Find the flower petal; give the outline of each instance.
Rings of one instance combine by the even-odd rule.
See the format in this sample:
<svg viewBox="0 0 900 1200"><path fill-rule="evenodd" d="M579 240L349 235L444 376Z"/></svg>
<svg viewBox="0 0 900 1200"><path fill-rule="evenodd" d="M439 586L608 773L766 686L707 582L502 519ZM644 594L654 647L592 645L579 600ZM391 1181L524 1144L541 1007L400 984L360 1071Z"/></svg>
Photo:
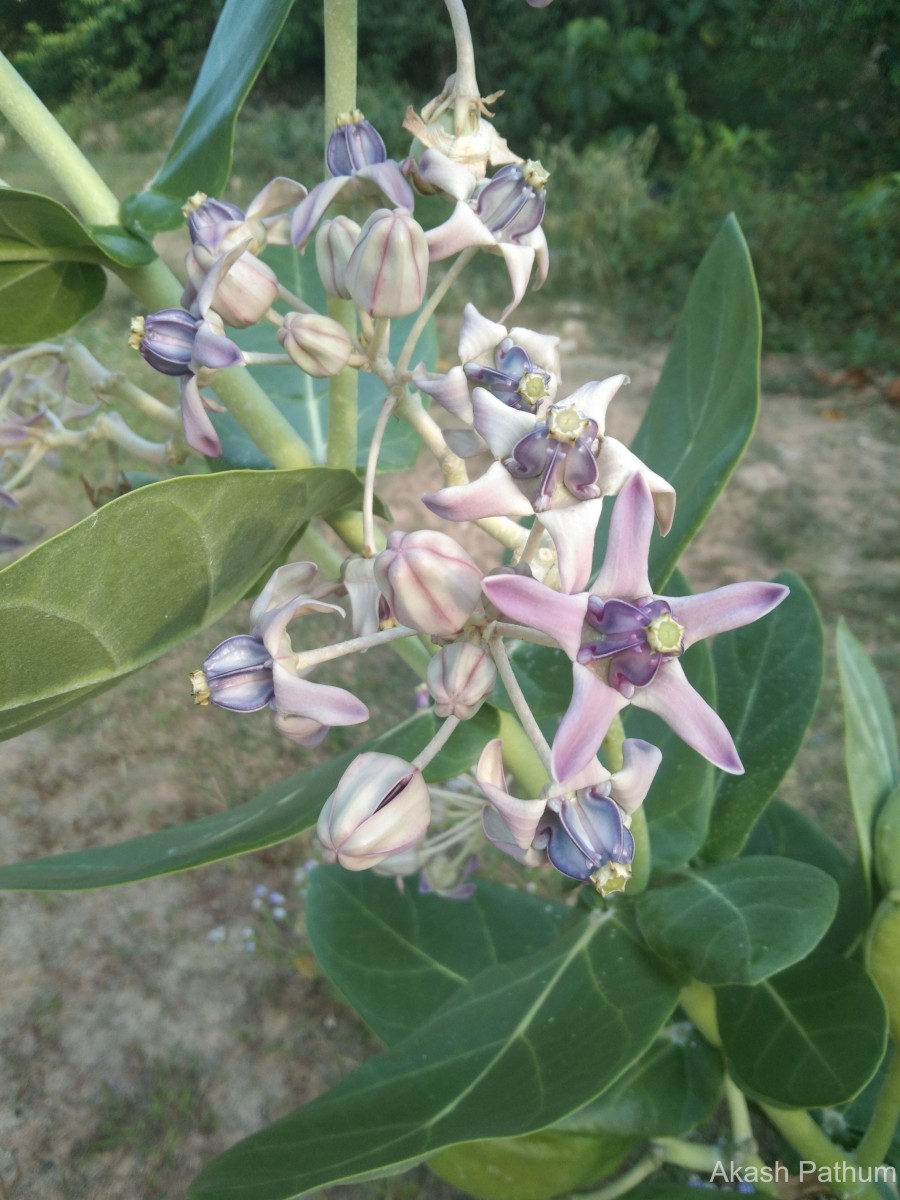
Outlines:
<svg viewBox="0 0 900 1200"><path fill-rule="evenodd" d="M743 768L731 735L719 717L687 680L680 663L674 660L663 663L652 684L645 688L636 690L631 702L636 706L655 713L663 719L679 737L709 761L730 774L743 774Z"/></svg>
<svg viewBox="0 0 900 1200"><path fill-rule="evenodd" d="M600 381L587 382L567 397L565 403L574 405L584 416L596 422L599 433L604 434L606 413L610 403L622 386L631 382L627 375L619 374Z"/></svg>
<svg viewBox="0 0 900 1200"><path fill-rule="evenodd" d="M649 548L654 522L654 511L652 498L646 483L640 475L634 474L619 492L613 509L605 558L591 591L602 598L615 597L630 600L643 599L651 594L647 565Z"/></svg>
<svg viewBox="0 0 900 1200"><path fill-rule="evenodd" d="M473 422L475 428L497 458L504 458L510 455L518 442L534 430L537 422L532 413L511 408L484 388L475 388L472 395Z"/></svg>
<svg viewBox="0 0 900 1200"><path fill-rule="evenodd" d="M640 739L626 738L623 743L623 767L613 774L611 781L611 795L625 812L631 814L642 804L649 790L662 759L662 752L655 746Z"/></svg>
<svg viewBox="0 0 900 1200"><path fill-rule="evenodd" d="M367 707L360 700L347 690L327 684L315 683L298 676L282 663L276 661L273 665L273 675L275 690L274 706L280 712L293 716L311 717L328 726L357 724L366 721L369 715Z"/></svg>
<svg viewBox="0 0 900 1200"><path fill-rule="evenodd" d="M637 474L643 478L652 496L654 509L662 534L666 535L671 527L675 509L675 492L673 487L662 477L653 472L636 456L619 441L607 436L602 439L598 459L601 486L605 495L617 495L632 475Z"/></svg>
<svg viewBox="0 0 900 1200"><path fill-rule="evenodd" d="M319 221L329 206L352 179L348 176L337 176L328 178L314 187L295 209L291 223L291 240L298 249L303 249Z"/></svg>
<svg viewBox="0 0 900 1200"><path fill-rule="evenodd" d="M246 211L247 218L258 217L268 217L299 204L308 194L306 187L287 177L280 176L272 179L250 202Z"/></svg>
<svg viewBox="0 0 900 1200"><path fill-rule="evenodd" d="M461 363L477 360L484 355L493 356L494 349L508 336L505 326L492 321L482 315L472 302L465 304L463 320L458 341L458 352Z"/></svg>
<svg viewBox="0 0 900 1200"><path fill-rule="evenodd" d="M495 247L497 241L467 203L461 201L456 204L454 212L448 220L426 233L429 250L429 258L431 262L440 261L470 247L477 246Z"/></svg>
<svg viewBox="0 0 900 1200"><path fill-rule="evenodd" d="M218 457L221 453L221 442L204 406L196 379L192 374L182 378L181 389L181 415L187 444L192 448L209 457Z"/></svg>
<svg viewBox="0 0 900 1200"><path fill-rule="evenodd" d="M298 596L307 596L315 580L318 570L316 563L303 561L283 565L275 570L254 602L250 611L251 624L255 626L263 614Z"/></svg>
<svg viewBox="0 0 900 1200"><path fill-rule="evenodd" d="M540 631L553 638L574 661L580 647L587 605L587 593L568 595L557 592L534 579L517 575L491 575L482 580L483 591L503 615L527 627ZM567 779L570 772L563 775L556 774L557 779Z"/></svg>
<svg viewBox="0 0 900 1200"><path fill-rule="evenodd" d="M490 802L517 847L522 850L527 850L533 840L540 819L545 809L544 799L523 800L510 795L507 789L501 754L502 746L500 739L494 739L484 747L475 772L476 781ZM492 823L492 831L497 834L496 826Z"/></svg>
<svg viewBox="0 0 900 1200"><path fill-rule="evenodd" d="M613 718L628 702L621 694L608 686L588 667L575 663L573 667L573 693L571 702L560 723L552 748L552 768L555 778L566 779L584 769L596 755L608 731Z"/></svg>
<svg viewBox="0 0 900 1200"><path fill-rule="evenodd" d="M445 488L435 493L424 495L421 500L436 515L449 520L473 520L490 516L527 516L532 514L532 506L519 490L501 463L494 463L481 478L470 483Z"/></svg>
<svg viewBox="0 0 900 1200"><path fill-rule="evenodd" d="M744 582L730 585L708 592L686 597L667 598L675 620L685 627L683 642L685 648L706 637L752 623L774 609L789 594L789 588L779 584L756 582Z"/></svg>
<svg viewBox="0 0 900 1200"><path fill-rule="evenodd" d="M469 423L474 419L469 389L465 374L461 366L454 366L447 374L430 374L421 362L412 372L412 381L417 388L429 396L452 414Z"/></svg>
<svg viewBox="0 0 900 1200"><path fill-rule="evenodd" d="M356 171L356 179L364 179L375 186L379 191L397 207L406 209L411 212L414 208L415 198L412 189L402 173L397 163L391 160L369 164Z"/></svg>
<svg viewBox="0 0 900 1200"><path fill-rule="evenodd" d="M513 294L512 300L501 315L501 320L505 321L509 315L521 302L527 289L535 259L535 250L528 244L500 242L498 248L506 263ZM541 279L535 286L540 286Z"/></svg>
<svg viewBox="0 0 900 1200"><path fill-rule="evenodd" d="M552 508L539 514L537 518L547 531L556 547L561 588L564 592L571 593L581 591L587 586L591 573L595 535L602 510L602 497L595 500L581 501L564 507Z"/></svg>

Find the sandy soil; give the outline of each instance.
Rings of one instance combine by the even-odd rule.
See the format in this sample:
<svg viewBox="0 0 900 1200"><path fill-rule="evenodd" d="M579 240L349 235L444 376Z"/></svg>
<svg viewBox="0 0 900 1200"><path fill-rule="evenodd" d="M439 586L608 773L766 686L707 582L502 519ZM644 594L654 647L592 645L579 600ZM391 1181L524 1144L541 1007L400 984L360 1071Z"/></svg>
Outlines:
<svg viewBox="0 0 900 1200"><path fill-rule="evenodd" d="M313 851L305 839L254 856L148 884L73 896L0 896L0 1188L1 1200L114 1200L179 1196L204 1161L239 1138L331 1086L377 1046L317 974L302 935L303 865ZM765 404L757 438L683 566L697 588L745 578L767 578L787 564L806 575L822 606L831 641L836 616L843 611L884 672L896 671L896 543L898 499L891 487L899 419L873 384L858 390L812 386L806 363L774 358L765 363ZM61 721L0 745L0 768L5 782L0 834L4 862L106 843L203 815L250 797L262 786L309 760L277 741L265 722L192 711L184 677L218 639L240 628L240 613L215 630ZM563 323L567 388L625 369L633 382L611 409L609 432L626 440L636 426L660 369L664 350L598 355L596 325L577 312ZM814 809L838 836L847 836L836 685L829 668L820 716L782 794ZM327 1196L453 1197L458 1194L421 1173L405 1179L328 1191ZM401 523L411 520L408 485L396 480L384 490Z"/></svg>

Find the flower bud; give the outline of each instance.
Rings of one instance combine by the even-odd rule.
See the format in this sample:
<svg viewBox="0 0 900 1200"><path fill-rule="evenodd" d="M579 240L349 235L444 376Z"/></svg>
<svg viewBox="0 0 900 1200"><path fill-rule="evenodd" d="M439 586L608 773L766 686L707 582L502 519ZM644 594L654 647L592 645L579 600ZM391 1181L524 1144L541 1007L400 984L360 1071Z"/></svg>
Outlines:
<svg viewBox="0 0 900 1200"><path fill-rule="evenodd" d="M355 303L372 317L396 317L410 314L420 308L426 287L429 259L429 251L425 232L405 208L376 210L363 225L358 241L348 261L344 276L345 286Z"/></svg>
<svg viewBox="0 0 900 1200"><path fill-rule="evenodd" d="M350 294L344 282L346 267L360 235L361 227L347 216L340 215L321 224L316 236L315 246L317 269L324 288L329 295L344 299L350 299Z"/></svg>
<svg viewBox="0 0 900 1200"><path fill-rule="evenodd" d="M129 344L138 351L151 367L163 374L171 376L180 376L192 373L191 362L200 319L180 307L161 310L145 317L139 316L132 320Z"/></svg>
<svg viewBox="0 0 900 1200"><path fill-rule="evenodd" d="M537 228L543 219L546 202L545 186L549 176L539 162L528 160L522 165L514 164L503 167L495 173L489 182L481 187L474 200L475 212L494 236L504 241L514 241Z"/></svg>
<svg viewBox="0 0 900 1200"><path fill-rule="evenodd" d="M226 325L237 328L249 327L259 322L272 306L278 294L278 281L272 269L253 254L248 251L239 255L230 265L218 283L210 305ZM191 287L199 294L207 274L217 262L217 255L198 241L186 255L185 264Z"/></svg>
<svg viewBox="0 0 900 1200"><path fill-rule="evenodd" d="M411 533L394 532L389 536L387 548L375 557L375 578L393 613L401 624L436 637L450 637L459 632L478 604L480 599L482 574L472 558L448 535L434 531L422 530Z"/></svg>
<svg viewBox="0 0 900 1200"><path fill-rule="evenodd" d="M367 752L358 756L347 769L321 812L317 827L317 834L325 849L325 858L350 870L363 870L412 847L425 835L430 819L430 797L420 769L395 756L376 752Z"/></svg>
<svg viewBox="0 0 900 1200"><path fill-rule="evenodd" d="M492 690L496 679L496 668L487 650L481 645L462 640L446 645L431 659L427 669L427 683L435 702L435 713L441 717L454 716L464 721L472 717Z"/></svg>
<svg viewBox="0 0 900 1200"><path fill-rule="evenodd" d="M385 143L378 132L364 116L359 109L338 116L336 128L332 133L326 148L326 164L332 176L350 176L367 166L385 162L387 158Z"/></svg>
<svg viewBox="0 0 900 1200"><path fill-rule="evenodd" d="M324 315L293 312L284 317L283 324L277 333L277 338L294 363L309 375L316 377L326 377L335 375L347 365L353 349L351 338L345 328L338 322Z"/></svg>

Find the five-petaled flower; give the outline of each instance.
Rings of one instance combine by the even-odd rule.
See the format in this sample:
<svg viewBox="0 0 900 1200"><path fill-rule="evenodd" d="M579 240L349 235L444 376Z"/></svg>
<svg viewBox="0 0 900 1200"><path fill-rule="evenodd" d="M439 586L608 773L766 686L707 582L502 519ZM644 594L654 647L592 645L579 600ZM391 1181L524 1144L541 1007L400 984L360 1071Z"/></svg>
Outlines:
<svg viewBox="0 0 900 1200"><path fill-rule="evenodd" d="M572 701L563 717L553 745L553 771L558 778L566 778L583 769L597 752L614 716L630 703L656 713L689 745L721 769L739 775L743 770L734 742L722 720L689 683L678 658L697 640L751 623L768 613L785 598L789 589L779 584L754 582L736 584L685 598L654 596L648 577L647 558L654 520L653 498L643 477L635 473L620 492L613 511L605 560L591 590L566 596L523 576L501 575L485 578L482 588L502 613L553 638L573 660L574 683Z"/></svg>
<svg viewBox="0 0 900 1200"><path fill-rule="evenodd" d="M536 411L515 410L482 387L473 392L474 427L498 459L479 479L422 497L425 504L440 517L453 520L471 520L491 516L521 517L535 514L555 544L562 590L569 593L584 587L590 575L594 539L605 496L617 494L633 473L643 476L649 488L663 534L671 527L675 502L674 489L617 440L604 435L606 407L628 377L619 374L599 382L587 383L563 401L539 406Z"/></svg>

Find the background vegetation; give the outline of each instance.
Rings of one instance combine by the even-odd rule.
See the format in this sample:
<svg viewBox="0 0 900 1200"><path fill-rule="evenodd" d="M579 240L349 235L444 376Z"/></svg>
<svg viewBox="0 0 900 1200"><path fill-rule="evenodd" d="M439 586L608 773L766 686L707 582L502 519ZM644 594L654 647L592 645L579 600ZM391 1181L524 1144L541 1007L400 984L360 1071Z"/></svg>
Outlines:
<svg viewBox="0 0 900 1200"><path fill-rule="evenodd" d="M482 90L507 90L497 108L499 124L515 150L542 159L554 172L548 230L561 267L550 277L581 288L587 301L601 300L665 335L692 271L724 213L737 210L756 262L770 348L827 352L844 366L890 367L900 331L900 43L900 0L632 0L559 0L538 17L520 0L471 5ZM196 72L223 0L10 0L0 17L0 43L36 89L81 136L110 114L126 118L123 149L145 149L159 134L141 115L166 95L183 97ZM424 103L453 68L453 41L439 0L408 0L401 6L361 5L361 77L367 115L381 126L395 154L406 153L398 120L410 95ZM252 99L266 113L253 124L254 155L290 175L317 170L322 76L321 4L298 4Z"/></svg>

